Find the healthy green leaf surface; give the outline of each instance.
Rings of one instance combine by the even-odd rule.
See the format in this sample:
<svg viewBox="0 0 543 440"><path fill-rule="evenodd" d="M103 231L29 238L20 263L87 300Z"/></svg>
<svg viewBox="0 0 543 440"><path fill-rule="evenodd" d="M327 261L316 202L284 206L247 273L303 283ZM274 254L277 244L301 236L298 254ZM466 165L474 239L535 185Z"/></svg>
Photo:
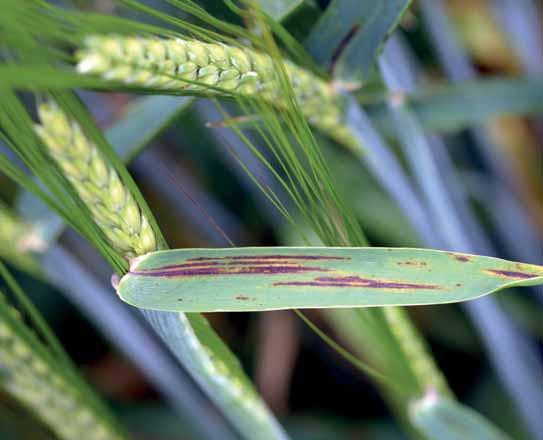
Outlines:
<svg viewBox="0 0 543 440"><path fill-rule="evenodd" d="M449 303L474 299L507 287L543 284L543 267L511 262L495 258L422 249L382 248L302 248L276 247L270 248L193 249L154 252L133 260L130 270L120 281L117 292L124 301L137 307L147 309L192 312L233 311L257 311L296 308L355 307Z"/></svg>
<svg viewBox="0 0 543 440"><path fill-rule="evenodd" d="M409 102L420 123L428 130L439 131L456 131L484 122L493 117L509 114L528 115L534 115L543 113L543 79L534 77L519 77L515 78L495 78L474 80L456 84L433 88L426 91L409 96ZM388 135L394 136L394 127L392 119L387 115L388 110L385 104L370 106L369 110L379 127Z"/></svg>
<svg viewBox="0 0 543 440"><path fill-rule="evenodd" d="M457 402L434 395L428 395L421 401L413 405L410 417L413 424L430 440L459 440L464 439L499 440L510 440L510 437L501 431L477 412Z"/></svg>
<svg viewBox="0 0 543 440"><path fill-rule="evenodd" d="M115 149L118 154L125 163L129 163L147 144L155 138L175 120L182 112L188 108L193 101L191 97L150 96L140 98L130 105L122 118L109 128L106 132L106 137Z"/></svg>
<svg viewBox="0 0 543 440"><path fill-rule="evenodd" d="M356 0L333 0L313 29L306 41L305 45L318 62L328 67L334 62L334 76L346 82L359 83L367 79L371 73L376 57L386 39L395 27L410 3L410 0L369 1L363 2Z"/></svg>

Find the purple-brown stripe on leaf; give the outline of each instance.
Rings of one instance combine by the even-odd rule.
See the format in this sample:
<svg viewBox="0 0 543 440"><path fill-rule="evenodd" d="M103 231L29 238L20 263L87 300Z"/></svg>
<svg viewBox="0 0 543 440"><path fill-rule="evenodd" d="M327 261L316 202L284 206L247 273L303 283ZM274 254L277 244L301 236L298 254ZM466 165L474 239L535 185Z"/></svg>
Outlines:
<svg viewBox="0 0 543 440"><path fill-rule="evenodd" d="M513 271L497 270L491 269L486 271L487 272L492 274L495 275L503 277L519 279L526 279L536 277L539 275L523 272Z"/></svg>
<svg viewBox="0 0 543 440"><path fill-rule="evenodd" d="M217 266L195 267L181 267L175 268L171 267L167 269L162 268L131 271L132 275L156 277L178 278L187 277L210 276L233 275L278 275L311 272L328 272L329 269L317 267L310 267L291 264L273 265L263 266L256 265L238 266Z"/></svg>
<svg viewBox="0 0 543 440"><path fill-rule="evenodd" d="M442 287L437 285L394 281L374 279L362 278L358 276L348 276L346 277L318 277L313 280L305 281L297 281L277 282L272 285L277 286L302 286L325 287L359 287L385 289L418 289L431 290L442 289Z"/></svg>
<svg viewBox="0 0 543 440"><path fill-rule="evenodd" d="M187 261L204 261L227 260L245 260L249 261L260 260L305 260L309 261L314 260L350 260L350 257L331 256L321 255L284 255L279 254L275 255L253 255L255 256L247 255L228 256L218 257L196 257L188 259Z"/></svg>

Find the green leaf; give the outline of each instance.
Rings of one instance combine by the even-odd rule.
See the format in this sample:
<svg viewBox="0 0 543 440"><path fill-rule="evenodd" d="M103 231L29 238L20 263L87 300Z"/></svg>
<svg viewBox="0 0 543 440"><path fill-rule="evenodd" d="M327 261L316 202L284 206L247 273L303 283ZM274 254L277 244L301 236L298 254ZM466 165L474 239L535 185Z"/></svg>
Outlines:
<svg viewBox="0 0 543 440"><path fill-rule="evenodd" d="M362 2L358 0L333 0L306 40L305 45L318 62L329 68L334 62L334 76L346 82L359 84L368 79L372 71L375 60L382 46L399 21L411 1L405 0L370 1ZM339 51L339 57L335 58Z"/></svg>
<svg viewBox="0 0 543 440"><path fill-rule="evenodd" d="M278 21L281 21L286 19L300 7L304 4L305 0L258 0L257 2L262 10L268 14L269 16Z"/></svg>
<svg viewBox="0 0 543 440"><path fill-rule="evenodd" d="M378 248L259 247L251 248L171 250L151 253L133 260L130 270L121 280L118 287L118 295L129 304L146 309L193 312L232 311L260 311L277 309L439 304L474 299L507 287L543 284L543 267L511 262L495 258L422 249Z"/></svg>
<svg viewBox="0 0 543 440"><path fill-rule="evenodd" d="M105 132L106 137L115 150L125 163L129 163L149 142L155 138L175 120L194 100L189 97L149 96L137 100L129 106L123 117Z"/></svg>
<svg viewBox="0 0 543 440"><path fill-rule="evenodd" d="M457 402L440 397L434 394L429 394L423 399L412 406L410 417L413 424L430 440L462 440L466 439L497 440L510 440L510 437L501 431L477 412Z"/></svg>
<svg viewBox="0 0 543 440"><path fill-rule="evenodd" d="M518 77L516 78L497 78L473 80L435 88L408 96L409 104L420 122L426 130L441 131L455 131L484 122L493 117L509 114L534 115L543 113L543 79L534 77ZM394 128L392 119L388 117L388 110L385 103L369 107L370 112L380 129L390 136L394 136Z"/></svg>
<svg viewBox="0 0 543 440"><path fill-rule="evenodd" d="M543 114L543 79L535 77L522 76L509 78L501 77L481 78L458 83L435 86L406 96L410 107L425 130L437 132L453 132L471 127L486 122L491 118L506 115L534 116ZM389 97L388 92L368 93L364 87L358 95L359 102L365 106L376 126L388 137L396 136L394 125L386 101ZM252 115L245 118L223 121L222 126L234 126L244 129L253 127L261 123L259 115Z"/></svg>

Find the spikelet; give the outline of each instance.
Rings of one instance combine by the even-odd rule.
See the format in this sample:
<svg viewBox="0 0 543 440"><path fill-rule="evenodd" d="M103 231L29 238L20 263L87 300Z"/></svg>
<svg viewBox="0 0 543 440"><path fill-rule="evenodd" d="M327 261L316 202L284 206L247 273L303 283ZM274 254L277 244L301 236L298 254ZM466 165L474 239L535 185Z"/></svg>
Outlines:
<svg viewBox="0 0 543 440"><path fill-rule="evenodd" d="M124 185L114 168L110 165L96 145L88 139L78 123L69 119L53 100L39 105L38 112L41 123L34 128L45 144L50 155L55 161L82 200L89 209L96 223L104 233L113 247L127 258L157 250L156 237L148 220L143 214L132 194Z"/></svg>
<svg viewBox="0 0 543 440"><path fill-rule="evenodd" d="M41 353L33 349L29 339L33 339L35 343L39 343L37 338L30 331L22 332L18 312L9 305L0 293L0 387L32 411L62 440L121 440L127 438L103 415L98 413L96 407L90 405L79 389L72 383L73 379L65 377L61 369L56 368L49 358L45 358Z"/></svg>
<svg viewBox="0 0 543 440"><path fill-rule="evenodd" d="M87 37L84 46L77 54L79 61L77 68L80 73L98 74L107 79L155 89L212 93L220 92L205 86L209 85L221 89L226 93L250 97L259 97L277 106L284 106L280 85L276 78L272 57L248 48L233 47L223 44L204 43L196 40L144 38L111 35ZM287 60L284 64L302 111L310 123L331 137L348 146L352 146L355 141L349 130L343 123L342 97L338 95L331 85L304 69ZM186 80L196 82L201 84L190 83Z"/></svg>

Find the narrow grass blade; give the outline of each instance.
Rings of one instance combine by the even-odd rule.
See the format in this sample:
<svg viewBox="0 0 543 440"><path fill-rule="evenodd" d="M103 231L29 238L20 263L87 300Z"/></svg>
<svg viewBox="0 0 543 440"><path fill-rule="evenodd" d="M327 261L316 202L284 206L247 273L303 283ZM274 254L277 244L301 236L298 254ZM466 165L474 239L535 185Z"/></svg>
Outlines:
<svg viewBox="0 0 543 440"><path fill-rule="evenodd" d="M189 97L151 96L141 98L129 105L122 118L109 128L105 133L107 139L112 145L119 156L127 163L131 161L140 151L161 133L185 110L192 104L193 99Z"/></svg>
<svg viewBox="0 0 543 440"><path fill-rule="evenodd" d="M425 245L432 247L437 247L440 240L424 205L415 190L414 185L390 147L376 129L371 120L361 107L351 97L347 113L348 124L364 149L360 148L354 152L356 156L397 204L420 237L424 237Z"/></svg>
<svg viewBox="0 0 543 440"><path fill-rule="evenodd" d="M395 27L403 14L410 4L411 0L391 0L383 2L361 2L357 0L333 0L312 30L306 41L306 45L316 60L327 67L334 65L335 76L338 80L359 85L370 76L377 55L389 34ZM339 57L335 58L339 51Z"/></svg>
<svg viewBox="0 0 543 440"><path fill-rule="evenodd" d="M429 394L422 400L414 403L411 409L410 417L412 422L425 436L429 440L459 440L464 439L499 440L511 440L511 438L475 411L457 402L444 398L440 398L433 394Z"/></svg>
<svg viewBox="0 0 543 440"><path fill-rule="evenodd" d="M286 19L305 3L305 0L256 0L262 10L275 20L281 21Z"/></svg>
<svg viewBox="0 0 543 440"><path fill-rule="evenodd" d="M508 78L475 79L434 88L420 92L409 93L410 104L419 121L426 130L445 132L453 132L483 123L494 117L507 114L528 115L543 114L543 82L541 78L524 76L526 77ZM388 135L395 136L393 120L387 117L385 105L370 105L369 112L376 121L376 125Z"/></svg>
<svg viewBox="0 0 543 440"><path fill-rule="evenodd" d="M428 250L389 248L279 248L196 249L163 251L148 254L134 260L128 273L119 281L118 294L123 300L137 307L158 310L193 312L232 311L258 311L278 309L438 304L473 299L510 286L543 284L543 267L510 262L493 258Z"/></svg>
<svg viewBox="0 0 543 440"><path fill-rule="evenodd" d="M440 0L421 0L421 9L422 17L430 35L441 65L448 78L455 82L476 78L477 72L470 59L457 40L451 21L446 14L444 1ZM518 198L515 193L518 187L516 177L512 173L512 169L508 160L495 144L489 131L485 126L475 126L470 132L475 140L475 144L488 165L505 185L503 185L503 190L508 192L510 198ZM520 230L530 227L532 235L537 235L529 214L519 212L519 221L512 225L512 230ZM538 241L533 242L529 241L524 243L524 247L531 248L530 252L540 253Z"/></svg>
<svg viewBox="0 0 543 440"><path fill-rule="evenodd" d="M543 40L541 37L543 30L541 22L541 3L537 0L491 0L491 4L506 31L511 39L515 49L519 56L524 70L533 74L539 74L543 73Z"/></svg>

